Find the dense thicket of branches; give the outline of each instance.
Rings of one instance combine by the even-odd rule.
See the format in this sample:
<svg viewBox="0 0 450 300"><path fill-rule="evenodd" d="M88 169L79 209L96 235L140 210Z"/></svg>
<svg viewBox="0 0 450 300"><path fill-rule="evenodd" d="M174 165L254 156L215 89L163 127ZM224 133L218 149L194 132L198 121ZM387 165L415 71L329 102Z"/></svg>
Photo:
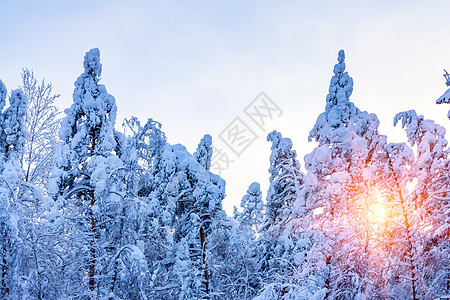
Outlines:
<svg viewBox="0 0 450 300"><path fill-rule="evenodd" d="M267 139L272 145L268 165L270 186L264 201L259 183L253 182L231 218L222 209L226 181L211 172L212 138L206 134L201 140L195 153L191 154L181 145L169 145L160 123L150 119L144 125L135 117L124 121L125 134L115 129L117 107L115 99L100 82L102 70L99 49L92 49L84 56L84 70L76 81L72 104L61 121L54 103L58 98L51 84L36 79L34 72L24 68L22 88L8 92L0 80L0 299L434 299L450 295L450 156L444 128L413 111L401 112L393 119L406 130L407 143L387 143L387 137L379 133L377 116L359 109L349 100L353 90L353 80L346 71L344 50L339 51L338 62L334 67L324 112L320 114L308 137L318 145L306 158L303 171L292 141L276 131L269 133ZM450 88L436 103L449 103Z"/></svg>

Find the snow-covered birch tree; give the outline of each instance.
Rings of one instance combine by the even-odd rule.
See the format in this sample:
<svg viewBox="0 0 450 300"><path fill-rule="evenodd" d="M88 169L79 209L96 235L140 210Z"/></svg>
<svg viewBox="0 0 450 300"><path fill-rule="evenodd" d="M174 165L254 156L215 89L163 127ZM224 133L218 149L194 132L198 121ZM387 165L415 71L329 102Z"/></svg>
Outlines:
<svg viewBox="0 0 450 300"><path fill-rule="evenodd" d="M409 270L399 274L409 273L408 284L400 287L404 294L405 289L413 299L419 299L425 297L436 297L449 292L450 276L448 266L450 262L446 249L449 245L445 237L449 235L449 221L447 216L448 192L449 181L448 179L449 161L448 143L445 138L445 129L431 120L427 120L423 116L417 115L415 111L408 111L397 114L394 120L394 125L401 121L406 131L409 143L416 148L416 155L413 166L413 178L408 197L402 206L403 226L405 235L399 244L405 247L403 256L406 260Z"/></svg>
<svg viewBox="0 0 450 300"><path fill-rule="evenodd" d="M55 105L55 101L61 96L58 94L54 94L52 83L46 83L44 79L39 82L32 70L27 69L23 69L22 74L22 88L28 99L28 108L25 120L26 127L29 134L25 142L24 151L22 159L25 172L25 181L30 183L42 185L46 184L54 165L54 154L56 145L58 141L59 117L59 112Z"/></svg>

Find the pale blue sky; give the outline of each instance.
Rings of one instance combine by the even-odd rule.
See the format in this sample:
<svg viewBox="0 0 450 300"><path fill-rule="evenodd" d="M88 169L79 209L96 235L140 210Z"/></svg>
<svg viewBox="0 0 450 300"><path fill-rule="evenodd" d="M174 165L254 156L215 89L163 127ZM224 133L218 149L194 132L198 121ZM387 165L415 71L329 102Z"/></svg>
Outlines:
<svg viewBox="0 0 450 300"><path fill-rule="evenodd" d="M399 111L414 109L448 128L447 107L433 104L446 89L442 75L442 68L450 68L450 40L448 36L450 1L163 1L0 1L0 76L9 90L18 86L22 67L33 68L37 75L52 81L57 92L63 95L58 105L62 108L70 106L74 81L81 72L84 53L94 47L100 48L103 67L103 83L116 99L118 107L118 130L123 118L134 115L143 120L151 117L161 122L171 143L183 143L192 153L203 134L210 133L217 142L218 134L237 116L245 118L243 109L263 90L285 113L269 123L265 131L256 132L259 137L222 175L227 181L227 197L223 205L229 213L238 204L251 181L260 181L265 195L268 183L269 143L264 140L267 133L275 128L292 139L303 166L303 156L315 146L307 141L307 136L317 117L323 111L328 87L338 50L345 49L347 69L355 82L352 100L359 108L377 114L381 122L381 131L396 142L404 137L402 130L392 128L392 118Z"/></svg>

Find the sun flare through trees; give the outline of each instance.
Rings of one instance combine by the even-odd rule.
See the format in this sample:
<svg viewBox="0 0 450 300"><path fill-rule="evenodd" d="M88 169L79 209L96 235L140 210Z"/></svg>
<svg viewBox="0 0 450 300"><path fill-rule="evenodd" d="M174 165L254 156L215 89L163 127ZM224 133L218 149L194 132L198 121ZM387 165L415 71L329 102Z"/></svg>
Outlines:
<svg viewBox="0 0 450 300"><path fill-rule="evenodd" d="M72 103L60 123L51 84L38 85L33 72L25 69L23 78L25 92L20 89L9 92L0 80L0 299L260 299L313 299L437 299L450 296L450 155L444 128L412 110L401 112L394 116L394 124L405 129L407 142L391 143L379 131L380 122L375 114L360 110L350 99L355 82L346 70L344 50L339 51L322 111L309 134L309 139L316 147L300 161L291 139L274 130L266 135L271 152L267 160L269 188L265 196L258 182L252 182L233 216L227 216L221 205L226 198L225 180L213 172L211 164L214 151L212 136L205 133L193 155L182 145L169 143L160 123L150 118L144 124L134 117L124 120L124 134L116 129L116 112L127 99L115 99L100 82L103 67L100 61L100 52L96 47L85 54L81 74L76 80ZM450 88L436 103L449 103ZM44 105L43 118L33 116ZM59 138L54 135L59 125Z"/></svg>
<svg viewBox="0 0 450 300"><path fill-rule="evenodd" d="M388 210L384 201L382 194L379 192L375 192L374 197L370 203L369 201L369 207L367 212L369 216L369 219L373 225L376 229L383 226L387 221L388 223Z"/></svg>

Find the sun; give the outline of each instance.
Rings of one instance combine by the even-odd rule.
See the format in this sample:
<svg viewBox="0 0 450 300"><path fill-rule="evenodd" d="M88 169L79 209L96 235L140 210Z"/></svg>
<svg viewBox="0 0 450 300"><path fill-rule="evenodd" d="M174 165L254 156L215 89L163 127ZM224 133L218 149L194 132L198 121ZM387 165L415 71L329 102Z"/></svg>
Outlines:
<svg viewBox="0 0 450 300"><path fill-rule="evenodd" d="M387 218L387 214L386 209L383 205L377 202L373 203L372 203L369 208L369 215L371 220L375 223L383 223L385 222Z"/></svg>
<svg viewBox="0 0 450 300"><path fill-rule="evenodd" d="M387 221L388 217L387 208L386 210L386 205L384 202L383 197L380 192L376 192L372 204L371 202L368 208L368 215L370 222L376 226L377 227L382 224L383 224Z"/></svg>

